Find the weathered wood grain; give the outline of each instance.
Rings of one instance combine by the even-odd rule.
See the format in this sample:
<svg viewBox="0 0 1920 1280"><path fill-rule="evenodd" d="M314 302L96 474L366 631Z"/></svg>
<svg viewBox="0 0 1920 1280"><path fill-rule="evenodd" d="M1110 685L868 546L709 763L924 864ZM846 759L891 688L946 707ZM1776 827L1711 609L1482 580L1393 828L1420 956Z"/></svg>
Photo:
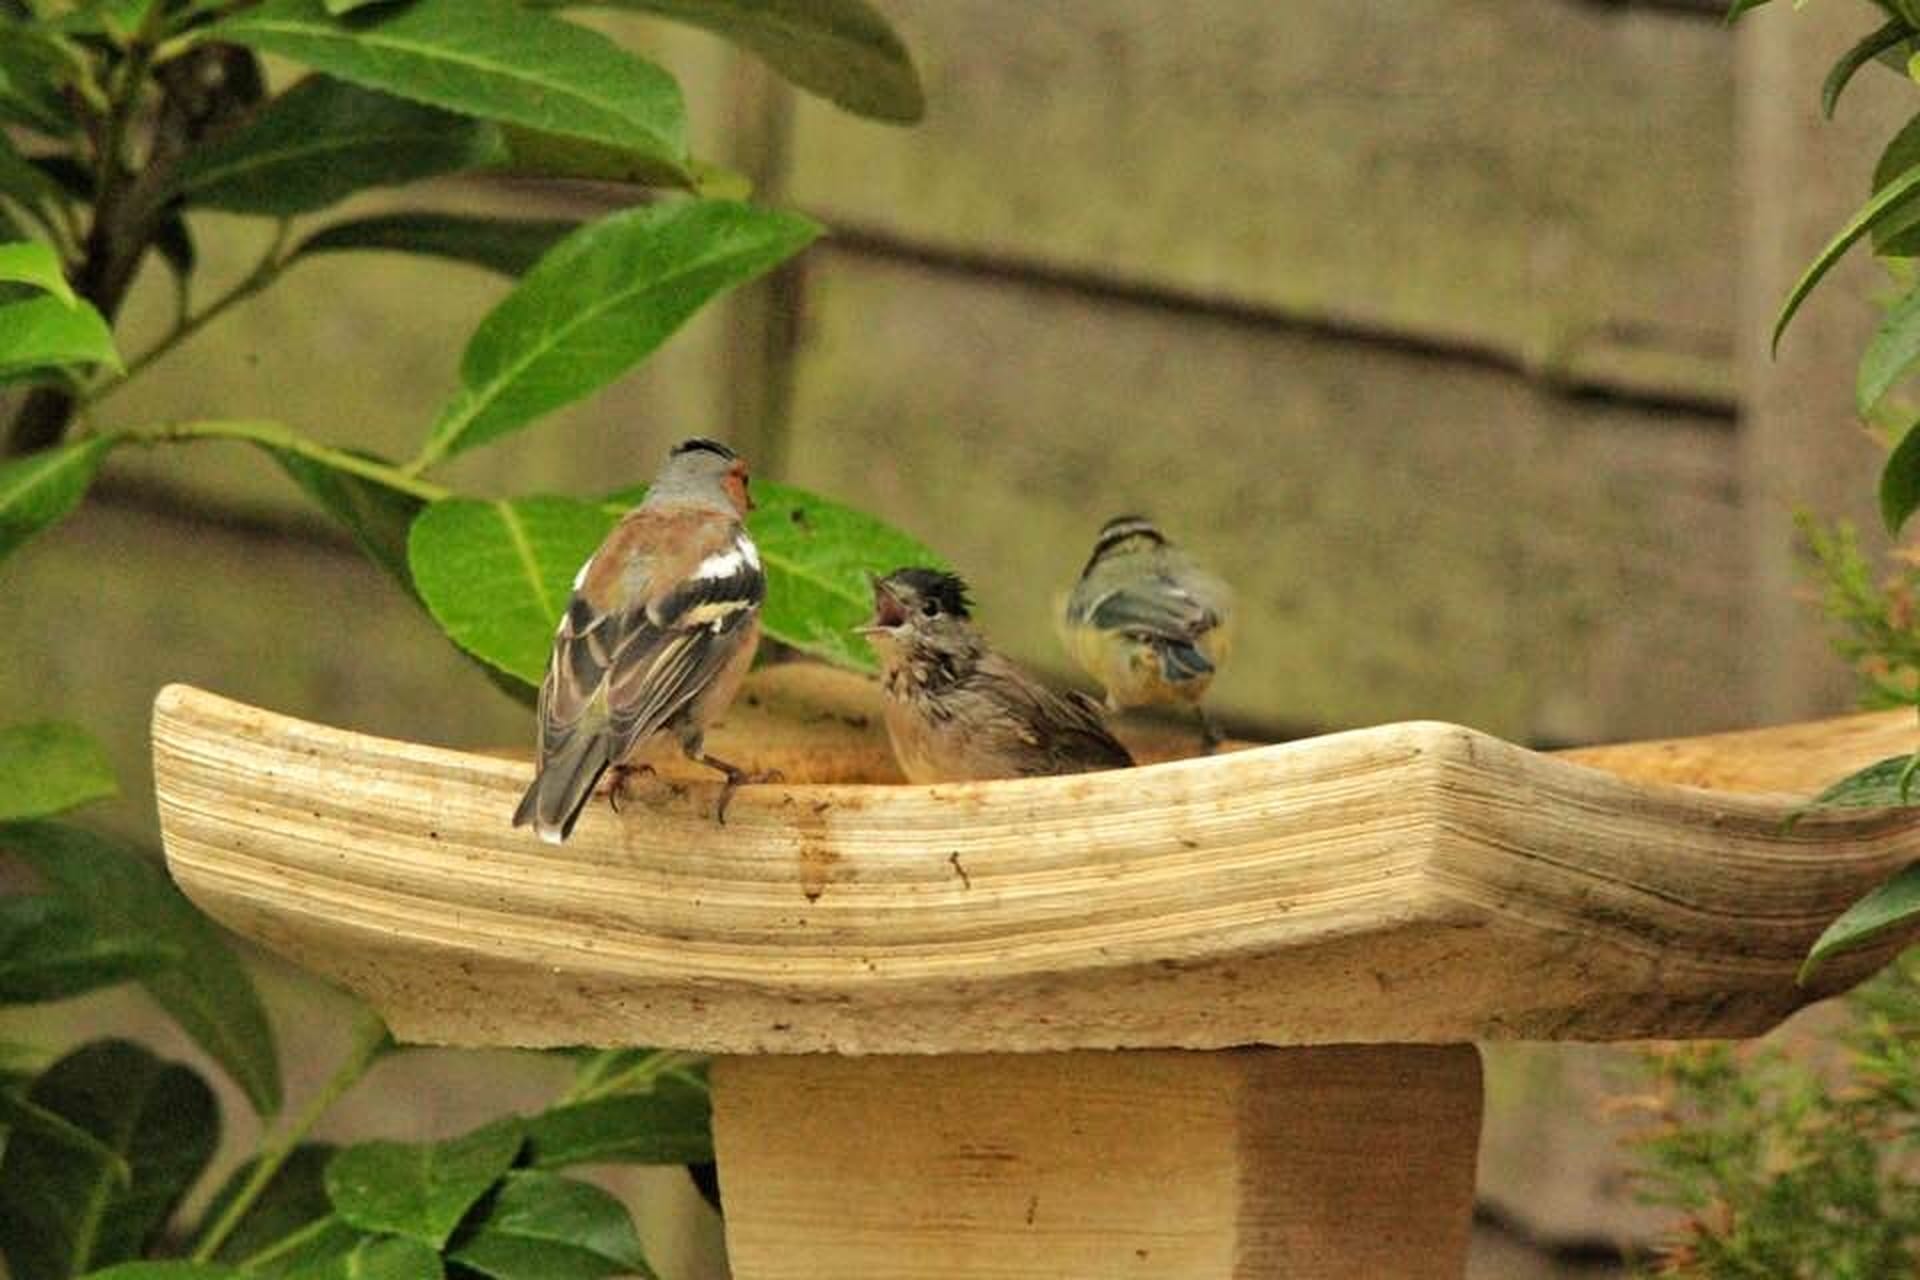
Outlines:
<svg viewBox="0 0 1920 1280"><path fill-rule="evenodd" d="M1242 606L1237 651L1214 688L1219 708L1263 724L1330 727L1423 717L1451 719L1522 741L1592 742L1747 725L1744 555L1732 433L1722 423L1555 396L1499 371L1268 328L828 251L811 259L807 342L797 376L792 481L855 500L934 544L974 584L988 632L1022 658L1063 670L1049 602L1077 573L1102 520L1142 508L1235 586Z"/></svg>
<svg viewBox="0 0 1920 1280"><path fill-rule="evenodd" d="M742 1280L1145 1280L1331 1280L1336 1277L1459 1280L1465 1263L1480 1112L1479 1062L1469 1046L1345 1046L1286 1050L845 1058L820 1055L721 1059L714 1069L715 1137L726 1201L729 1260Z"/></svg>
<svg viewBox="0 0 1920 1280"><path fill-rule="evenodd" d="M928 119L913 131L868 125L804 101L797 118L791 191L836 226L900 243L1484 349L1579 380L1732 402L1733 46L1713 16L1556 0L1247 3L1209 0L1169 7L1154 0L1080 0L1014 9L993 0L895 0L886 7L913 47L927 83Z"/></svg>
<svg viewBox="0 0 1920 1280"><path fill-rule="evenodd" d="M661 783L620 816L596 805L557 851L505 825L528 771L526 764L340 732L173 686L155 704L154 755L164 842L175 879L218 920L370 999L405 1039L462 1045L653 1044L722 1052L937 1053L1095 1048L1754 1035L1812 997L1791 980L1808 943L1846 904L1920 853L1920 816L1910 811L1831 811L1783 828L1792 800L1630 782L1447 724L1412 723L1083 777L929 787L785 784L742 789L723 828L712 820L715 785ZM1831 985L1857 981L1904 940L1893 937L1834 966Z"/></svg>
<svg viewBox="0 0 1920 1280"><path fill-rule="evenodd" d="M1572 749L1556 753L1559 757L1637 781L1673 783L1721 791L1795 794L1818 790L1871 762L1920 749L1920 728L1910 710L1888 710L1723 734Z"/></svg>

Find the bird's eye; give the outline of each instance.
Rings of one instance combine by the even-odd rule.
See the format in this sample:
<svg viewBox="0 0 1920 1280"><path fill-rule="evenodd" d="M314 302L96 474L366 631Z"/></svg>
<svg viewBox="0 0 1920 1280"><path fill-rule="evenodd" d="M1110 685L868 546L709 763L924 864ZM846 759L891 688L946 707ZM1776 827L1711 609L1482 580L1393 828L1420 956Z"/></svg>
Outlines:
<svg viewBox="0 0 1920 1280"><path fill-rule="evenodd" d="M940 611L937 602L929 600L922 604L921 611L924 616L931 618L937 616Z"/></svg>

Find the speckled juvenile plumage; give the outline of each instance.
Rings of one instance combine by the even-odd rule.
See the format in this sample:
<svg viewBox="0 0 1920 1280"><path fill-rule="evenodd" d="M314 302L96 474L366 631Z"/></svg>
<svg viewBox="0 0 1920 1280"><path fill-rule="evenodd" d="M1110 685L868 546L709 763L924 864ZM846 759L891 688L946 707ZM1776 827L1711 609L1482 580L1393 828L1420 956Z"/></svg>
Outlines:
<svg viewBox="0 0 1920 1280"><path fill-rule="evenodd" d="M1227 586L1170 543L1151 521L1139 516L1121 516L1107 522L1059 617L1062 640L1071 655L1105 690L1111 709L1184 702L1197 707L1228 652L1232 595ZM1202 709L1200 713L1210 744L1219 738Z"/></svg>
<svg viewBox="0 0 1920 1280"><path fill-rule="evenodd" d="M990 647L971 621L960 579L927 569L903 569L875 582L875 617L864 629L881 661L886 725L896 758L910 782L977 780L1073 773L1132 765L1131 757L1105 726L1098 703L1082 694L1053 692Z"/></svg>
<svg viewBox="0 0 1920 1280"><path fill-rule="evenodd" d="M539 701L540 745L538 770L514 816L514 826L531 824L542 838L555 844L567 838L599 779L657 733L672 732L689 758L725 773L729 788L747 775L703 752L704 730L730 703L756 649L765 583L756 549L742 522L750 506L746 467L729 449L708 440L689 440L674 449L640 505L626 514L580 571L558 629Z"/></svg>

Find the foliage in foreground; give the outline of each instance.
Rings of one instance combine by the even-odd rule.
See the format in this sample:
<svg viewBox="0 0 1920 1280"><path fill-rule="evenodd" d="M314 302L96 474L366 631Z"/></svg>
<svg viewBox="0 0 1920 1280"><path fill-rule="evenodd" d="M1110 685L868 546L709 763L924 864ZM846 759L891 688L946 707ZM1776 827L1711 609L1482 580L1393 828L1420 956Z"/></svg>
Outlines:
<svg viewBox="0 0 1920 1280"><path fill-rule="evenodd" d="M1920 953L1910 952L1840 1004L1841 1027L1834 1043L1777 1038L1748 1045L1686 1045L1650 1055L1641 1063L1649 1090L1639 1101L1655 1122L1635 1143L1642 1193L1681 1215L1658 1251L1651 1273L1690 1280L1867 1280L1920 1273ZM1868 236L1898 290L1859 365L1856 389L1859 414L1893 442L1880 485L1881 515L1896 536L1920 505L1920 412L1903 390L1920 362L1920 120L1918 114L1891 140L1874 171L1872 196L1804 273L1780 311L1775 344L1806 295L1850 246ZM1920 708L1920 568L1902 553L1888 573L1877 573L1862 554L1854 529L1807 518L1801 528L1821 582L1838 652L1855 667L1867 706ZM1836 62L1822 89L1822 106L1830 116L1854 75L1876 63L1920 80L1920 11L1907 0L1872 0L1880 22ZM1920 919L1920 866L1907 868L1835 920L1808 953L1803 979L1825 959ZM1920 753L1884 759L1826 788L1809 807L1906 805L1919 802ZM1733 0L1732 18L1768 0Z"/></svg>
<svg viewBox="0 0 1920 1280"><path fill-rule="evenodd" d="M1853 245L1866 238L1891 275L1898 290L1860 361L1856 378L1856 408L1863 419L1883 432L1892 445L1878 486L1881 512L1888 531L1897 536L1920 507L1920 410L1903 391L1920 369L1920 276L1913 264L1920 256L1920 114L1916 114L1887 144L1873 170L1870 198L1824 247L1788 293L1771 334L1775 349L1806 297ZM1868 682L1870 705L1920 707L1920 684L1915 665L1920 645L1912 614L1911 575L1896 575L1883 595L1859 555L1850 529L1809 526L1810 542L1828 581L1827 609L1841 625L1840 650L1858 665ZM1876 64L1920 83L1920 7L1907 0L1868 0L1880 22L1837 59L1821 87L1821 108L1831 117L1856 74ZM1816 940L1803 969L1803 979L1828 958L1920 917L1920 871L1910 867L1849 910ZM1920 773L1920 750L1878 762L1826 789L1809 807L1907 805L1916 802L1914 780ZM1770 0L1731 0L1729 21L1768 4Z"/></svg>
<svg viewBox="0 0 1920 1280"><path fill-rule="evenodd" d="M1846 1023L1826 1060L1810 1060L1773 1042L1689 1044L1650 1054L1641 1061L1646 1092L1635 1100L1651 1121L1635 1140L1644 1197L1682 1215L1651 1274L1695 1280L1877 1280L1920 1273L1920 955L1910 954L1845 1000Z"/></svg>
<svg viewBox="0 0 1920 1280"><path fill-rule="evenodd" d="M690 153L680 87L664 68L561 12L590 6L652 13L727 37L806 90L881 121L917 119L921 89L905 47L863 0L0 0L0 388L14 403L0 442L0 560L71 513L118 454L219 439L246 441L328 515L506 692L528 699L573 572L636 493L496 498L459 494L434 476L448 458L499 442L626 374L708 302L801 252L819 229L798 214L747 203L745 181ZM228 1075L266 1125L262 1145L191 1224L175 1221L217 1149L222 1127L213 1092L197 1071L121 1038L51 1048L0 1041L0 1249L13 1280L182 1280L218 1277L544 1280L651 1274L625 1206L568 1170L612 1162L705 1165L711 1158L706 1089L697 1064L671 1053L629 1050L577 1054L573 1086L549 1107L434 1144L363 1143L336 1150L310 1140L316 1122L395 1046L371 1014L316 1099L284 1118L279 1052L259 993L225 940L143 852L64 819L116 788L97 743L76 725L0 725L0 855L29 869L37 887L0 898L0 1009L137 983ZM162 423L116 421L108 405L117 391L192 335L287 274L359 251L400 251L456 260L517 281L471 335L457 377L410 459L382 458L334 446L287 422L228 416ZM770 580L763 625L776 640L835 662L867 663L847 632L865 613L866 572L933 558L913 539L826 498L768 484L753 524ZM588 224L475 216L427 208L341 218L333 206L362 191L469 172L627 184L634 205ZM274 230L266 253L237 283L203 297L192 216L207 210L257 219ZM175 283L175 323L153 346L123 360L113 330L129 287L150 256L164 262ZM298 69L290 84L270 84L265 57Z"/></svg>

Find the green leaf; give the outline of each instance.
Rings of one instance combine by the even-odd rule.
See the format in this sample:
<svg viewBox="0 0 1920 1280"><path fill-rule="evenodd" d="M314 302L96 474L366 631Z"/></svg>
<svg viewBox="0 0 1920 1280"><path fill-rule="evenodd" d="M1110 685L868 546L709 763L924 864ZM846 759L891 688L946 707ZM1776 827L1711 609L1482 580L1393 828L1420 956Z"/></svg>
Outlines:
<svg viewBox="0 0 1920 1280"><path fill-rule="evenodd" d="M1899 175L1878 191L1821 251L1790 292L1776 320L1771 340L1771 348L1776 352L1781 335L1807 295L1854 243L1920 189L1920 165Z"/></svg>
<svg viewBox="0 0 1920 1280"><path fill-rule="evenodd" d="M66 279L59 257L49 245L30 240L0 244L0 280L28 284L52 294L71 307L78 301Z"/></svg>
<svg viewBox="0 0 1920 1280"><path fill-rule="evenodd" d="M361 250L391 250L439 257L467 263L510 276L521 276L554 245L581 225L576 222L563 220L515 220L474 217L428 212L414 212L371 216L328 225L305 239L296 250L296 256L315 253Z"/></svg>
<svg viewBox="0 0 1920 1280"><path fill-rule="evenodd" d="M1885 256L1899 257L1920 255L1920 201L1909 201L1889 210L1886 216L1871 229L1873 252ZM1920 114L1916 114L1893 136L1877 161L1872 179L1872 188L1876 193L1905 173L1920 165Z"/></svg>
<svg viewBox="0 0 1920 1280"><path fill-rule="evenodd" d="M0 727L0 822L48 816L117 793L116 779L101 747L87 732L69 723L46 721Z"/></svg>
<svg viewBox="0 0 1920 1280"><path fill-rule="evenodd" d="M262 444L304 492L346 528L369 559L388 572L409 596L421 600L406 557L410 525L424 505L418 498L309 457ZM475 664L501 691L528 705L533 705L533 692L527 685L475 658ZM375 455L359 452L359 456L386 463Z"/></svg>
<svg viewBox="0 0 1920 1280"><path fill-rule="evenodd" d="M1805 809L1836 808L1873 808L1905 805L1909 803L1916 756L1903 754L1881 760L1834 783L1808 802Z"/></svg>
<svg viewBox="0 0 1920 1280"><path fill-rule="evenodd" d="M66 61L60 39L36 25L0 16L0 123L16 124L55 138L68 132L72 126L69 108L61 93Z"/></svg>
<svg viewBox="0 0 1920 1280"><path fill-rule="evenodd" d="M649 152L667 172L683 173L687 159L684 108L678 86L663 70L626 52L606 37L543 13L526 11L511 0L419 0L340 17L328 14L322 0L268 0L208 28L210 36L299 61L337 78L460 113Z"/></svg>
<svg viewBox="0 0 1920 1280"><path fill-rule="evenodd" d="M923 118L925 106L923 90L909 52L882 16L863 0L597 0L608 6L649 12L708 30L755 54L792 83L861 116L894 123L912 123Z"/></svg>
<svg viewBox="0 0 1920 1280"><path fill-rule="evenodd" d="M377 4L394 3L396 0L325 0L325 5L328 12L336 16L345 14Z"/></svg>
<svg viewBox="0 0 1920 1280"><path fill-rule="evenodd" d="M50 229L59 224L54 210L64 202L65 197L58 184L38 166L19 153L4 131L0 129L0 197L11 201L24 213Z"/></svg>
<svg viewBox="0 0 1920 1280"><path fill-rule="evenodd" d="M216 1260L241 1265L300 1230L330 1217L333 1211L323 1183L324 1169L337 1149L329 1143L303 1143L295 1147L215 1253ZM258 1162L257 1156L235 1169L203 1213L196 1237L203 1235L207 1224L218 1221L251 1177Z"/></svg>
<svg viewBox="0 0 1920 1280"><path fill-rule="evenodd" d="M71 11L53 20L55 29L72 34L108 36L116 46L125 47L141 28L151 7L161 0L81 0Z"/></svg>
<svg viewBox="0 0 1920 1280"><path fill-rule="evenodd" d="M71 903L51 894L20 894L0 897L0 1004L36 1002L61 999L151 973L183 958L179 950L138 931L118 933L102 931Z"/></svg>
<svg viewBox="0 0 1920 1280"><path fill-rule="evenodd" d="M397 1236L359 1236L350 1246L323 1258L282 1273L286 1280L441 1280L444 1273L440 1256L435 1250L416 1240Z"/></svg>
<svg viewBox="0 0 1920 1280"><path fill-rule="evenodd" d="M94 1161L107 1171L115 1188L131 1189L132 1171L125 1158L91 1133L56 1113L11 1090L0 1089L0 1131L14 1130L65 1148L71 1152Z"/></svg>
<svg viewBox="0 0 1920 1280"><path fill-rule="evenodd" d="M266 1014L250 978L215 926L186 900L152 861L104 837L77 828L42 822L0 824L0 848L24 859L54 891L81 908L100 930L118 933L142 932L181 952L180 963L142 979L143 986L186 1032L235 1079L258 1113L277 1112L281 1099L279 1064Z"/></svg>
<svg viewBox="0 0 1920 1280"><path fill-rule="evenodd" d="M1897 535L1916 509L1920 507L1920 430L1910 426L1884 464L1879 489L1881 513L1889 532Z"/></svg>
<svg viewBox="0 0 1920 1280"><path fill-rule="evenodd" d="M110 438L98 436L56 446L0 463L0 557L4 557L35 534L66 516L79 502L113 443Z"/></svg>
<svg viewBox="0 0 1920 1280"><path fill-rule="evenodd" d="M1726 21L1731 23L1739 18L1748 11L1755 9L1769 2L1769 0L1730 0Z"/></svg>
<svg viewBox="0 0 1920 1280"><path fill-rule="evenodd" d="M1821 100L1823 112L1829 119L1833 116L1838 100L1849 82L1860 69L1886 51L1902 43L1911 31L1904 20L1894 19L1863 38L1845 52L1834 64L1823 84Z"/></svg>
<svg viewBox="0 0 1920 1280"><path fill-rule="evenodd" d="M321 75L310 76L265 106L238 130L192 152L181 167L174 191L193 205L246 214L286 217L313 212L370 187L400 184L481 165L501 155L498 131L487 123Z"/></svg>
<svg viewBox="0 0 1920 1280"><path fill-rule="evenodd" d="M368 557L388 572L411 594L416 594L407 564L407 539L410 526L424 505L418 497L332 467L304 455L268 447L268 452L305 494L345 526ZM360 456L383 462L369 453Z"/></svg>
<svg viewBox="0 0 1920 1280"><path fill-rule="evenodd" d="M243 1273L223 1265L182 1260L127 1262L89 1273L84 1280L243 1280Z"/></svg>
<svg viewBox="0 0 1920 1280"><path fill-rule="evenodd" d="M1862 946L1891 931L1920 919L1920 864L1908 867L1858 901L1831 924L1815 942L1801 968L1797 979L1804 985L1820 966L1837 954Z"/></svg>
<svg viewBox="0 0 1920 1280"><path fill-rule="evenodd" d="M640 493L629 490L599 504L570 499L541 497L506 501L452 499L431 505L415 522L409 542L409 563L422 600L456 645L534 686L543 678L554 627L569 598L573 576ZM768 596L761 615L765 633L795 648L860 670L874 667L872 652L853 631L872 611L869 576L905 565L941 565L942 559L916 540L861 512L795 488L755 481L756 508L747 521L768 575Z"/></svg>
<svg viewBox="0 0 1920 1280"><path fill-rule="evenodd" d="M672 166L663 165L651 151L542 131L511 124L500 125L503 153L489 171L516 177L561 178L645 186L678 186L702 195L720 195L712 189L714 172L726 172L692 157Z"/></svg>
<svg viewBox="0 0 1920 1280"><path fill-rule="evenodd" d="M0 1244L14 1280L64 1280L98 1266L135 1258L145 1250L210 1159L217 1143L219 1116L210 1088L188 1067L164 1062L130 1041L108 1040L85 1045L64 1057L33 1083L26 1099L87 1132L126 1163L132 1179L123 1185L98 1157L36 1134L14 1131L0 1157Z"/></svg>
<svg viewBox="0 0 1920 1280"><path fill-rule="evenodd" d="M480 324L461 359L461 387L445 407L412 466L419 468L504 434L608 384L667 339L707 300L791 257L818 234L818 227L800 216L716 199L628 209L579 229L556 246Z"/></svg>
<svg viewBox="0 0 1920 1280"><path fill-rule="evenodd" d="M1892 386L1911 370L1920 357L1920 286L1888 308L1860 361L1856 378L1856 407L1863 417L1867 415Z"/></svg>
<svg viewBox="0 0 1920 1280"><path fill-rule="evenodd" d="M346 1224L329 1209L323 1216L311 1220L284 1236L256 1250L242 1261L248 1275L275 1278L322 1275L335 1268L368 1241L395 1237L372 1237ZM228 1251L222 1248L221 1255L226 1256Z"/></svg>
<svg viewBox="0 0 1920 1280"><path fill-rule="evenodd" d="M521 1170L508 1175L471 1230L448 1256L454 1261L495 1280L595 1280L615 1274L653 1277L625 1206L611 1194L593 1185L544 1172Z"/></svg>
<svg viewBox="0 0 1920 1280"><path fill-rule="evenodd" d="M507 501L451 499L432 504L414 523L409 540L409 564L423 602L451 639L467 652L534 686L542 681L556 621L566 605L573 576L610 530L617 514L599 505L571 499L538 497Z"/></svg>
<svg viewBox="0 0 1920 1280"><path fill-rule="evenodd" d="M458 1138L438 1143L414 1144L381 1141L358 1144L338 1153L325 1170L325 1184L334 1209L348 1224L365 1231L401 1234L439 1250L471 1207L511 1165L524 1142L524 1126L518 1117L509 1116Z"/></svg>
<svg viewBox="0 0 1920 1280"><path fill-rule="evenodd" d="M552 1169L587 1163L686 1164L712 1160L711 1107L707 1091L688 1081L667 1077L658 1080L650 1092L617 1095L553 1108L527 1122L530 1164L535 1168Z"/></svg>
<svg viewBox="0 0 1920 1280"><path fill-rule="evenodd" d="M82 300L71 306L57 298L42 297L0 306L0 373L50 366L78 364L104 364L117 370L123 368L109 329L93 305Z"/></svg>
<svg viewBox="0 0 1920 1280"><path fill-rule="evenodd" d="M775 266L811 241L819 228L797 215L723 201L691 201L626 210L584 227L559 243L483 321L468 344L462 360L461 387L441 413L413 467L417 469L518 428L539 415L579 399L607 384L656 348L710 298Z"/></svg>
<svg viewBox="0 0 1920 1280"><path fill-rule="evenodd" d="M880 575L908 565L943 566L943 559L919 541L868 514L796 488L756 480L752 488L756 505L747 522L770 580L761 622L767 633L794 648L855 669L871 670L875 664L870 647L852 630L871 616L873 595L868 574Z"/></svg>

